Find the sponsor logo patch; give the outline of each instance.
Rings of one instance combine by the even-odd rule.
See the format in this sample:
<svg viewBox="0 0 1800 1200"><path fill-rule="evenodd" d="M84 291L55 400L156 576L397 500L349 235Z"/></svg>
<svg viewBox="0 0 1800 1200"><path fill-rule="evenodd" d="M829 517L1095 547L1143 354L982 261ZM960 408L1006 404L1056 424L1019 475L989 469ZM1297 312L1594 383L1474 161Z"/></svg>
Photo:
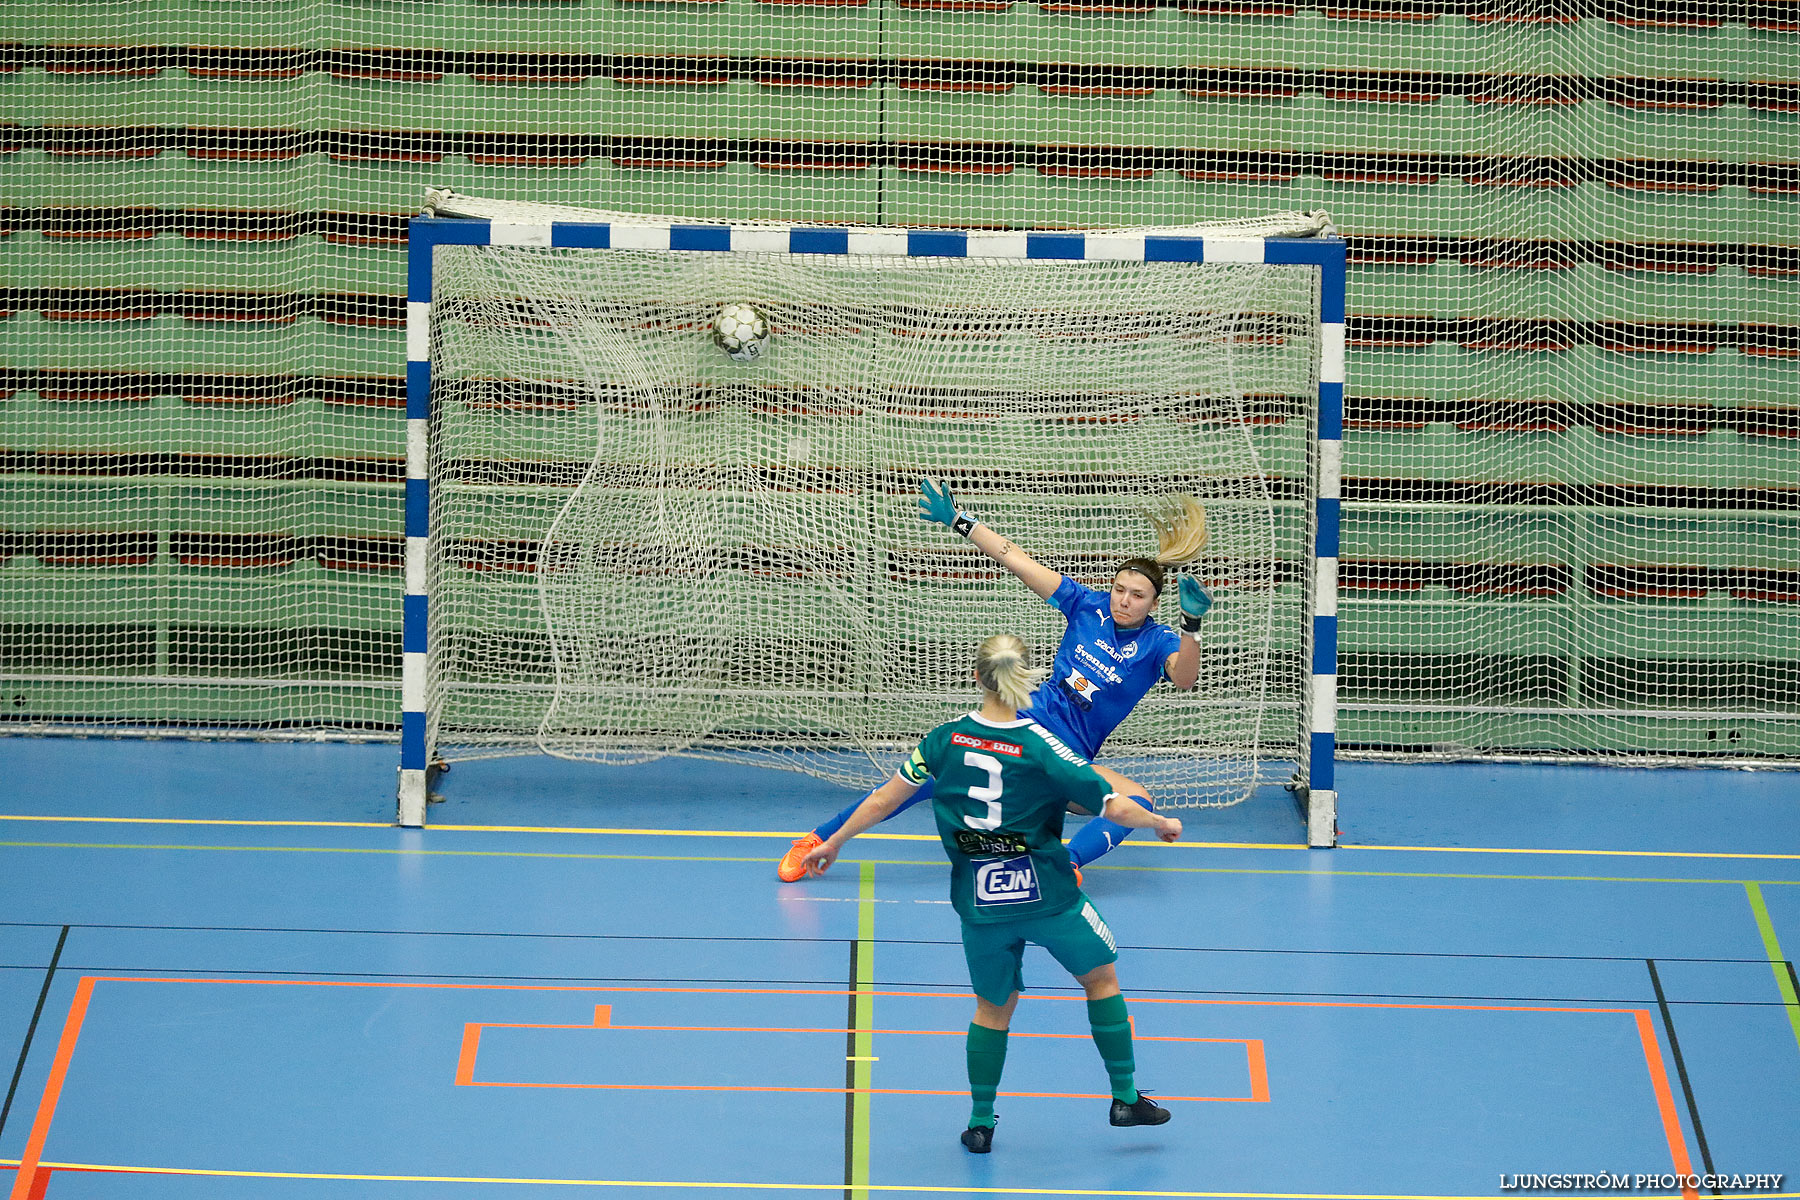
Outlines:
<svg viewBox="0 0 1800 1200"><path fill-rule="evenodd" d="M981 863L976 867L974 885L975 905L981 907L1026 903L1040 899L1039 885L1032 859L1028 854L1017 857Z"/></svg>
<svg viewBox="0 0 1800 1200"><path fill-rule="evenodd" d="M1077 706L1084 710L1091 709L1099 687L1079 671L1072 670L1066 677L1059 681L1064 691Z"/></svg>
<svg viewBox="0 0 1800 1200"><path fill-rule="evenodd" d="M1024 854L1028 852L1024 839L1018 835L960 830L954 834L958 850L971 857Z"/></svg>
<svg viewBox="0 0 1800 1200"><path fill-rule="evenodd" d="M951 740L954 745L1000 753L1015 757L1021 756L1022 748L1016 744L982 738L958 732L953 734Z"/></svg>

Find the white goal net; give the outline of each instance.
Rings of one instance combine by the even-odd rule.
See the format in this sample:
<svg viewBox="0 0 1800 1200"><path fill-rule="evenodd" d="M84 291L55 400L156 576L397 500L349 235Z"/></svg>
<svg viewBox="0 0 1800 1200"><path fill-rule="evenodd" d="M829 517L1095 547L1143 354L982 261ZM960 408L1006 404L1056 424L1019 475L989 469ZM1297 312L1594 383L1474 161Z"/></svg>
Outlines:
<svg viewBox="0 0 1800 1200"><path fill-rule="evenodd" d="M1292 775L1303 756L1309 529L1319 354L1319 271L1301 266L1005 258L785 252L443 245L432 262L429 740L445 759L534 751L613 764L682 753L784 766L854 786L881 781L912 739L973 704L972 648L990 632L1019 631L1049 660L1064 620L968 542L917 518L918 480L933 475L968 509L1047 565L1102 588L1121 560L1157 550L1143 509L1170 492L1192 493L1206 505L1211 540L1194 567L1218 600L1205 621L1200 684L1190 693L1159 685L1107 742L1101 757L1174 805L1224 805ZM712 322L725 304L750 304L772 329L760 360L734 363L712 341ZM1160 615L1176 618L1172 582Z"/></svg>

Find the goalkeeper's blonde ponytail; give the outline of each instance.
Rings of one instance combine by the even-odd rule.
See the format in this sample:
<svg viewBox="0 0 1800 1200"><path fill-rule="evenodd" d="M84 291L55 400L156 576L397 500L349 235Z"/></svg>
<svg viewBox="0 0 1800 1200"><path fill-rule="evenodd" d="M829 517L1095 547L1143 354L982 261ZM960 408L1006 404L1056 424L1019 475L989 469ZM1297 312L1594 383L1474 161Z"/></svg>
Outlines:
<svg viewBox="0 0 1800 1200"><path fill-rule="evenodd" d="M1016 710L1025 707L1029 702L1032 691L1048 676L1049 670L1032 666L1030 647L1022 638L1010 633L994 634L984 640L977 649L975 668L978 679L984 689L997 695L1004 704Z"/></svg>

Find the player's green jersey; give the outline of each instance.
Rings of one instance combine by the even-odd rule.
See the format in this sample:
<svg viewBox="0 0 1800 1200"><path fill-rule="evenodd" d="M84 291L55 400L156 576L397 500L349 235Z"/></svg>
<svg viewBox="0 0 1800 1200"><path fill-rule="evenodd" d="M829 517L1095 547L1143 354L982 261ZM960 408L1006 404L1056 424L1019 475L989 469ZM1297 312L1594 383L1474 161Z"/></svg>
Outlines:
<svg viewBox="0 0 1800 1200"><path fill-rule="evenodd" d="M965 921L986 923L1054 915L1072 907L1082 896L1061 837L1067 803L1098 813L1110 788L1086 760L1030 718L998 723L972 713L929 732L898 773L915 786L935 779L933 805L940 835L952 865L951 902Z"/></svg>

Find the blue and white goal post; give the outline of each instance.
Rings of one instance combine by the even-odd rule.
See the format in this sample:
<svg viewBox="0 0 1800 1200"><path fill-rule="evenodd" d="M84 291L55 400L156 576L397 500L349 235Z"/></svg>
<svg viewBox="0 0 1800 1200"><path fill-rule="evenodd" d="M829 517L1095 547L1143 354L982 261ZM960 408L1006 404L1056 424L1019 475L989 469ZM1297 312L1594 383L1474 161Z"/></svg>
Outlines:
<svg viewBox="0 0 1800 1200"><path fill-rule="evenodd" d="M433 363L445 333L433 323L434 287L445 287L437 262L440 247L480 247L603 253L622 250L683 255L905 256L910 259L973 259L1182 264L1267 264L1316 271L1316 313L1286 317L1302 329L1309 316L1317 319L1314 408L1304 416L1305 462L1287 482L1295 497L1288 523L1295 532L1291 561L1276 567L1287 595L1295 596L1284 662L1295 666L1285 710L1296 715L1297 737L1269 734L1269 742L1293 768L1292 784L1312 847L1336 844L1337 595L1342 431L1345 382L1345 242L1327 226L1310 236L1265 236L1209 227L1107 231L993 231L711 222L607 214L609 220L565 219L581 210L531 210L542 206L513 205L528 215L447 216L441 204L409 225L407 435L402 699L398 818L402 826L423 826L441 743L462 742L439 730L434 672L449 628L434 589L451 567L432 558L462 554L455 567L468 568L469 538L433 538L433 464L468 462L468 454L435 443ZM474 563L526 601L524 559ZM522 748L497 753L534 752L531 728L515 735ZM515 553L487 548L484 555Z"/></svg>

